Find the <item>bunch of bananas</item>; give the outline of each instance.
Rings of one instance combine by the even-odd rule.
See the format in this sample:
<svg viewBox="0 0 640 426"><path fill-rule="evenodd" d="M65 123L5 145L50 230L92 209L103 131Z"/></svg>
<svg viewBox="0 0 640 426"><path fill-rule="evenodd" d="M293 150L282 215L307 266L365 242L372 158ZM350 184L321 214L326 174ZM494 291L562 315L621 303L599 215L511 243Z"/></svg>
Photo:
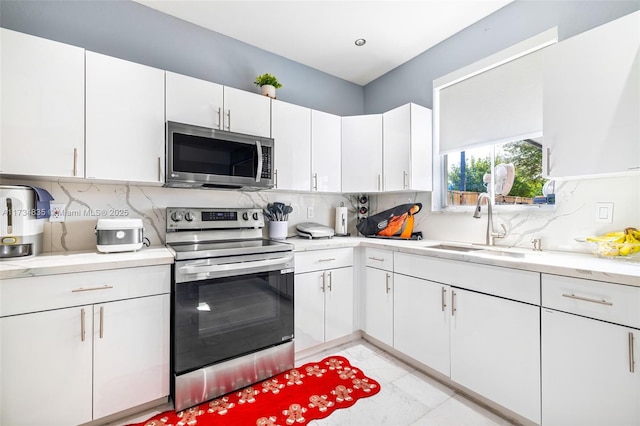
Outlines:
<svg viewBox="0 0 640 426"><path fill-rule="evenodd" d="M598 254L608 257L627 256L640 252L640 231L637 229L632 227L628 227L623 231L607 233L596 237L588 237L586 240L590 242L597 243L597 250Z"/></svg>

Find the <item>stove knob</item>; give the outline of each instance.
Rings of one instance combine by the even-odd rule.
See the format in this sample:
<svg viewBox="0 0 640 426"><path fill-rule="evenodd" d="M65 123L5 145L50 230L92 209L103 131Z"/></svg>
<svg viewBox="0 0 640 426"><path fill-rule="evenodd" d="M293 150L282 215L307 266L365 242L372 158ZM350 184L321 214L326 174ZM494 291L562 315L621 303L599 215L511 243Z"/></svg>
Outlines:
<svg viewBox="0 0 640 426"><path fill-rule="evenodd" d="M249 218L249 216L248 212L244 212L242 215L242 217L244 220L248 220Z"/></svg>
<svg viewBox="0 0 640 426"><path fill-rule="evenodd" d="M256 220L257 221L259 216L257 212L254 212L252 216L253 220Z"/></svg>
<svg viewBox="0 0 640 426"><path fill-rule="evenodd" d="M184 218L185 220L190 222L193 221L195 217L193 213L189 211L188 211L184 214Z"/></svg>
<svg viewBox="0 0 640 426"><path fill-rule="evenodd" d="M182 220L183 218L183 217L182 213L178 212L179 211L175 211L171 214L171 218L174 222L178 222Z"/></svg>

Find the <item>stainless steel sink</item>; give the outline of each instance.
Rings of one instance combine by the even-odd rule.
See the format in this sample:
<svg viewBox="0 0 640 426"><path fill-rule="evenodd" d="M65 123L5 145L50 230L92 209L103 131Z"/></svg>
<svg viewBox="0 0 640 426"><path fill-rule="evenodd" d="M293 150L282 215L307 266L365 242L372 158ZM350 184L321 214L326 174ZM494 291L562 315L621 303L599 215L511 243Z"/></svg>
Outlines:
<svg viewBox="0 0 640 426"><path fill-rule="evenodd" d="M450 251L465 252L478 251L485 249L481 247L463 246L454 245L446 244L439 244L433 245L425 246L425 248Z"/></svg>
<svg viewBox="0 0 640 426"><path fill-rule="evenodd" d="M528 257L525 253L496 250L486 249L487 250L482 250L477 254L482 255L495 256L500 257L523 258Z"/></svg>

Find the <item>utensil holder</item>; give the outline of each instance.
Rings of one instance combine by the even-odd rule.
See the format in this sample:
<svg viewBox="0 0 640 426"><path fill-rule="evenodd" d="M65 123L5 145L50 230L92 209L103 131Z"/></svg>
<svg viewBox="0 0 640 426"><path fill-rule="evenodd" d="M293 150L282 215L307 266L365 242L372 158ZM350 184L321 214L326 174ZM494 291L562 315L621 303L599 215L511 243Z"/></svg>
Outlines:
<svg viewBox="0 0 640 426"><path fill-rule="evenodd" d="M269 238L276 240L283 240L287 238L288 232L288 221L269 221Z"/></svg>

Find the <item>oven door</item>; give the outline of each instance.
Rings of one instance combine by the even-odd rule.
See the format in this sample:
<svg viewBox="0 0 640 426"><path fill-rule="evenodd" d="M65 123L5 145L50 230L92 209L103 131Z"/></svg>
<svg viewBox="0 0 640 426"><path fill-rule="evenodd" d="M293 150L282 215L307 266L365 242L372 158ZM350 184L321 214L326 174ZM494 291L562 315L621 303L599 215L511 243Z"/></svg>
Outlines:
<svg viewBox="0 0 640 426"><path fill-rule="evenodd" d="M174 373L178 375L292 340L294 333L294 290L293 255L289 253L266 254L181 261L175 263L173 334Z"/></svg>

